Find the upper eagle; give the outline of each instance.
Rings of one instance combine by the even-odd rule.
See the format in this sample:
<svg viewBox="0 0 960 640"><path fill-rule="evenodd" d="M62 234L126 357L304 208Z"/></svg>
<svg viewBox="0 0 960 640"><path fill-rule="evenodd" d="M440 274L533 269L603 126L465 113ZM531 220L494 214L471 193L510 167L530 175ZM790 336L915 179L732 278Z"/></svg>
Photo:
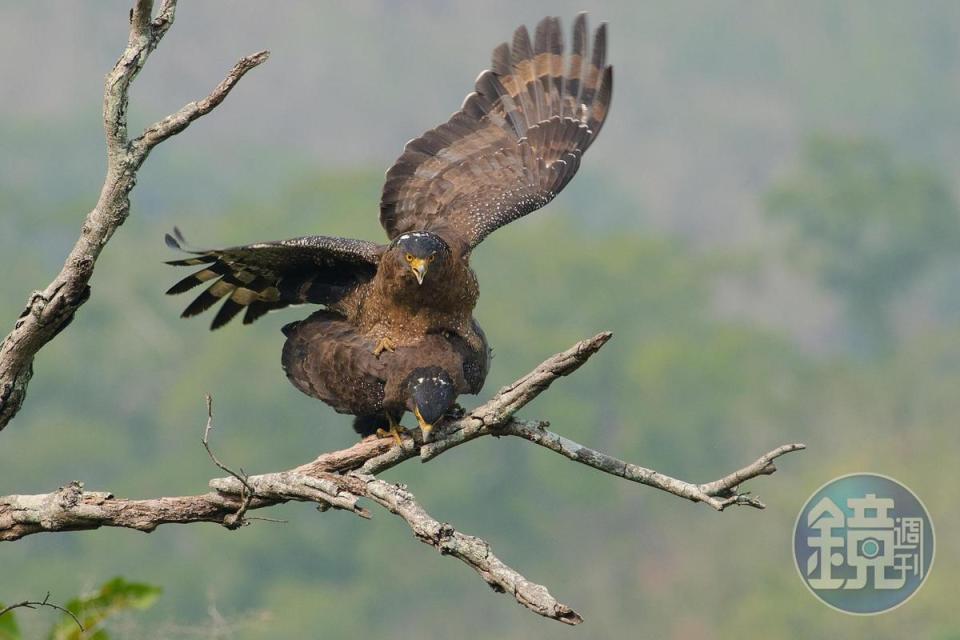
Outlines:
<svg viewBox="0 0 960 640"><path fill-rule="evenodd" d="M597 136L608 114L612 88L612 67L606 65L606 24L599 25L590 48L585 13L575 18L570 55L565 56L559 18L547 17L537 25L532 42L526 27L516 29L511 44L503 43L494 50L490 69L482 72L460 109L447 122L408 142L401 156L387 172L380 204L380 220L389 240L387 244L317 235L215 250L191 251L192 257L168 263L204 266L173 286L167 293L180 293L207 281L213 283L183 311L183 317L195 315L224 300L211 325L219 328L245 309L243 323L250 323L268 311L298 303L319 303L338 313L376 342L376 351L414 344L426 334L442 331L456 332L477 349L482 341L474 329L471 313L478 296L478 284L469 264L470 253L490 232L547 204L566 186L578 169L581 157ZM183 237L177 231L166 239L170 246L182 249Z"/></svg>

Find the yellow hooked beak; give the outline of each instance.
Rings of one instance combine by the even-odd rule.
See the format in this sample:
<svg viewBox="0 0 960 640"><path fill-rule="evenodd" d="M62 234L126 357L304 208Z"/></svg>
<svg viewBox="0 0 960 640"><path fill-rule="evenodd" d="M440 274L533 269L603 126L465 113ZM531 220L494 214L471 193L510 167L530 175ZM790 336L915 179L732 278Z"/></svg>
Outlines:
<svg viewBox="0 0 960 640"><path fill-rule="evenodd" d="M418 407L414 407L414 413L416 418L420 426L423 436L423 440L425 443L430 441L430 435L433 428L433 425L428 424L423 418L419 411Z"/></svg>
<svg viewBox="0 0 960 640"><path fill-rule="evenodd" d="M422 284L424 278L428 268L428 260L421 258L413 258L408 261L411 269L417 280L418 284Z"/></svg>

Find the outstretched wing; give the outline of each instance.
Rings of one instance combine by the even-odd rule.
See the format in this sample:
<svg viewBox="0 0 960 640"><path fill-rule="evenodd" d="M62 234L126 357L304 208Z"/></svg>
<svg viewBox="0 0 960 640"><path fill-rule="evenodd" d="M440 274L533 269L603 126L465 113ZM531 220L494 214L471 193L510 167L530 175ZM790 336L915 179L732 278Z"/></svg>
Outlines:
<svg viewBox="0 0 960 640"><path fill-rule="evenodd" d="M165 239L168 246L191 253L194 257L166 262L176 266L204 266L169 288L167 294L180 294L205 282L213 281L182 313L182 317L194 316L225 300L212 321L211 329L218 329L246 308L243 324L249 324L269 311L300 303L333 304L358 286L373 278L384 247L367 241L323 236L309 236L273 242L266 242L215 250L189 250L184 248L185 240L178 229L174 229L174 235L166 234Z"/></svg>
<svg viewBox="0 0 960 640"><path fill-rule="evenodd" d="M582 155L597 136L607 116L612 93L612 66L606 66L606 24L601 24L594 34L592 52L588 52L586 14L579 14L574 23L572 53L565 59L559 18L545 17L537 26L533 44L525 27L517 28L511 46L505 43L494 49L492 67L477 78L475 90L448 122L407 143L403 153L387 173L381 200L380 221L391 239L407 231L428 230L459 238L474 248L492 231L547 204L566 186L578 169Z"/></svg>

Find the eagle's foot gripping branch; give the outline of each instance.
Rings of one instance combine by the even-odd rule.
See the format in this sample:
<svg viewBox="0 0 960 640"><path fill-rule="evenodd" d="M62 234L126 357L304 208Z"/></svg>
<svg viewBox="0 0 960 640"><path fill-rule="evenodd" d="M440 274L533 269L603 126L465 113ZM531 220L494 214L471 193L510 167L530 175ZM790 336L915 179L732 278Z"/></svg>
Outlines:
<svg viewBox="0 0 960 640"><path fill-rule="evenodd" d="M384 337L378 341L372 353L378 357L385 351L394 352L396 349L396 344L390 337Z"/></svg>
<svg viewBox="0 0 960 640"><path fill-rule="evenodd" d="M388 429L378 428L376 434L381 438L392 438L398 447L403 447L402 435L410 435L409 430L399 424L393 416L388 411L386 415L389 427Z"/></svg>

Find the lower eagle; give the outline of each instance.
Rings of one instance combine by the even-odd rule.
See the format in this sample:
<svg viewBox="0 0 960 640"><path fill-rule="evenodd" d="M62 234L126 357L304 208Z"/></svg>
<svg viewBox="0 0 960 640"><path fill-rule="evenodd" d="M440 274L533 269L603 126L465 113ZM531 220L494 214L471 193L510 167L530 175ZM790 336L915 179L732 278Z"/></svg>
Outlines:
<svg viewBox="0 0 960 640"><path fill-rule="evenodd" d="M371 339L338 314L321 309L305 320L286 325L282 330L287 337L283 350L282 364L288 378L297 389L328 404L338 412L356 416L353 428L362 436L389 434L400 442L399 422L406 411L414 414L421 429L423 442L429 442L434 427L441 419L458 413L457 397L462 394L478 394L489 370L490 352L480 326L474 326L475 334L481 337L481 349L474 349L459 335L448 332L426 335L415 346L401 347L379 357L373 353Z"/></svg>
<svg viewBox="0 0 960 640"><path fill-rule="evenodd" d="M193 254L167 264L199 267L167 291L174 295L208 282L207 288L183 311L183 317L194 316L222 302L210 326L214 330L242 313L246 325L270 311L297 304L322 304L324 310L288 327L283 363L289 378L301 390L356 418L355 427L364 436L386 426L397 438L396 423L405 411L416 413L423 429L450 410L460 393L478 393L488 368L489 352L485 338L472 315L479 296L479 284L469 262L473 251L491 232L548 204L574 177L586 152L606 121L612 96L613 70L606 62L607 28L601 23L590 42L585 13L574 20L569 53L565 54L559 18L547 17L538 23L532 39L526 27L518 27L511 41L494 48L491 67L476 78L475 89L448 121L410 141L387 173L381 196L379 219L389 239L386 244L347 238L311 236L212 250L188 250L178 229L166 237L167 245Z"/></svg>

